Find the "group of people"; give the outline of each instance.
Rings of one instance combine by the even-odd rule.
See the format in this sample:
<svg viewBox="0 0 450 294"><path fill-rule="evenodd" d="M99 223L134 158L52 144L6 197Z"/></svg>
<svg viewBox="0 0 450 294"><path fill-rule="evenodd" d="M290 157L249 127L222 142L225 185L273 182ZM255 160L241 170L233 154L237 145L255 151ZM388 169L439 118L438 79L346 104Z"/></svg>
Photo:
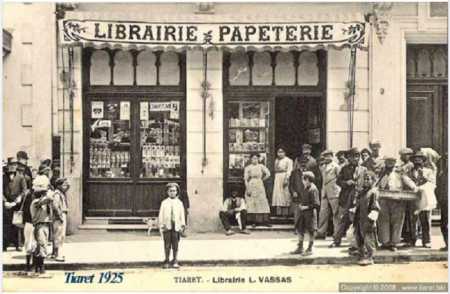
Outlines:
<svg viewBox="0 0 450 294"><path fill-rule="evenodd" d="M9 158L3 165L3 251L7 251L12 244L17 251L23 250L26 255L26 271L31 272L34 265L35 272L41 274L45 273L44 260L50 258L63 263L65 259L62 251L66 235L67 215L68 211L67 198L67 192L70 187L67 179L60 177L57 169L53 170L51 160L47 159L42 161L37 171L32 171L28 165L28 153L19 150L15 158Z"/></svg>
<svg viewBox="0 0 450 294"><path fill-rule="evenodd" d="M423 247L431 248L431 211L436 208L438 201L441 209L441 229L445 243L443 250L447 250L447 196L446 187L438 187L437 180L442 185L447 182L444 173L446 162L436 151L430 148L421 148L414 151L409 148L404 148L399 151L399 159L381 156L381 143L373 140L363 151L356 148L335 153L330 150L323 151L317 161L311 154L311 145L303 144L301 156L293 160L287 157L283 148L278 149L274 167L275 174L271 201L273 209L278 214L293 214L295 231L299 238L298 247L292 254L312 255L314 240L319 238L323 239L332 232L333 241L329 247L340 247L342 239L347 236L350 241L349 254L359 256L361 265L373 264L373 254L376 248L394 251L398 250L403 239L403 247L415 247L420 235ZM252 154L250 163L244 170L245 196L240 195L237 189L232 190L230 197L226 199L219 215L228 236L234 233L231 229L232 223L238 224L241 233L248 234L246 227L247 223L268 225L270 209L264 182L271 177L269 169L260 162L258 154ZM304 237L308 237L308 248L304 250ZM434 192L438 188L439 193Z"/></svg>

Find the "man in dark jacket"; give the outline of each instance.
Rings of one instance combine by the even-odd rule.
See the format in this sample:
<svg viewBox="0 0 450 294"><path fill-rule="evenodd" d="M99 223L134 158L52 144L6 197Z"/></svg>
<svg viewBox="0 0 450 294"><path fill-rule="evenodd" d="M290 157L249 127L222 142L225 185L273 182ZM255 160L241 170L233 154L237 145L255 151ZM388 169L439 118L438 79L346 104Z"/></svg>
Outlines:
<svg viewBox="0 0 450 294"><path fill-rule="evenodd" d="M362 185L364 173L368 170L359 164L360 158L360 153L357 148L353 148L348 151L348 164L343 167L342 168L338 176L337 183L341 188L339 196L339 206L338 210L339 222L338 229L334 236L334 240L330 247L339 247L344 236L352 223L355 209L355 195Z"/></svg>
<svg viewBox="0 0 450 294"><path fill-rule="evenodd" d="M32 172L29 166L28 167L28 162L29 158L27 153L24 151L20 151L18 152L17 152L16 156L18 163L23 165L24 167L24 169L23 173L27 182L27 188L30 189L32 188L32 179L33 177Z"/></svg>

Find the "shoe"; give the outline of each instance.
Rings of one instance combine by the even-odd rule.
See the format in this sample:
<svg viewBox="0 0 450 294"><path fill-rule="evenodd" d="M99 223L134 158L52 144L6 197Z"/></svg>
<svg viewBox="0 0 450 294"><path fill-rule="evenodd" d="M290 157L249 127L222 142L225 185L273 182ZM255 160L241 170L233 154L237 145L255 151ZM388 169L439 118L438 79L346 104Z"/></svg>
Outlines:
<svg viewBox="0 0 450 294"><path fill-rule="evenodd" d="M429 243L424 243L423 246L425 248L431 248L431 244Z"/></svg>
<svg viewBox="0 0 450 294"><path fill-rule="evenodd" d="M446 246L441 248L440 247L439 251L448 251L448 247Z"/></svg>
<svg viewBox="0 0 450 294"><path fill-rule="evenodd" d="M230 230L227 230L225 234L225 235L229 236L234 234L234 232Z"/></svg>
<svg viewBox="0 0 450 294"><path fill-rule="evenodd" d="M57 257L56 256L55 261L60 262L65 262L65 257Z"/></svg>
<svg viewBox="0 0 450 294"><path fill-rule="evenodd" d="M313 253L311 249L307 249L302 255L303 256L309 256L313 255Z"/></svg>
<svg viewBox="0 0 450 294"><path fill-rule="evenodd" d="M239 231L241 232L239 233L249 235L250 233L248 230L244 229Z"/></svg>
<svg viewBox="0 0 450 294"><path fill-rule="evenodd" d="M294 255L301 254L299 255L303 254L304 250L303 252L303 248L299 247L297 249L289 253L292 255Z"/></svg>
<svg viewBox="0 0 450 294"><path fill-rule="evenodd" d="M340 243L332 242L334 243L332 243L327 247L332 248L340 247Z"/></svg>
<svg viewBox="0 0 450 294"><path fill-rule="evenodd" d="M362 259L357 263L362 266L366 266L370 264L370 261L368 259L364 258Z"/></svg>
<svg viewBox="0 0 450 294"><path fill-rule="evenodd" d="M177 261L173 261L172 267L176 269L180 268L180 267Z"/></svg>

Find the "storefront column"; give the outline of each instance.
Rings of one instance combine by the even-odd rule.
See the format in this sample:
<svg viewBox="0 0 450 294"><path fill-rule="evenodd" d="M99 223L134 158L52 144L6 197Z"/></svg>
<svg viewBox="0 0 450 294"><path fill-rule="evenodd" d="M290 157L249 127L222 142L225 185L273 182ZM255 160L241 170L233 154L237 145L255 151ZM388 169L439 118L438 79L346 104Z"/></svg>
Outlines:
<svg viewBox="0 0 450 294"><path fill-rule="evenodd" d="M187 187L190 198L190 213L188 224L192 232L201 232L216 231L219 227L219 221L218 214L222 203L223 187L223 109L222 86L222 51L208 51L208 66L207 77L211 87L209 91L210 95L206 102L206 147L207 165L202 168L203 150L203 123L202 118L203 104L201 95L202 91L201 85L204 77L202 52L198 50L187 51L186 65L187 69L186 92L187 101L186 105L187 127L187 132L186 136L187 144Z"/></svg>
<svg viewBox="0 0 450 294"><path fill-rule="evenodd" d="M68 216L68 234L75 233L82 221L82 145L82 91L81 68L81 55L82 49L79 47L73 47L74 59L73 63L74 67L73 71L75 84L73 102L73 113L74 117L73 126L73 165L71 158L71 136L72 127L70 117L70 111L69 94L67 88L64 92L64 86L60 78L58 79L58 101L57 132L61 139L61 175L68 179L70 186L67 197L69 211ZM64 61L65 71L68 72L68 58L67 49L58 48L58 77L61 77L63 69L61 55L64 50ZM65 172L62 174L63 168Z"/></svg>

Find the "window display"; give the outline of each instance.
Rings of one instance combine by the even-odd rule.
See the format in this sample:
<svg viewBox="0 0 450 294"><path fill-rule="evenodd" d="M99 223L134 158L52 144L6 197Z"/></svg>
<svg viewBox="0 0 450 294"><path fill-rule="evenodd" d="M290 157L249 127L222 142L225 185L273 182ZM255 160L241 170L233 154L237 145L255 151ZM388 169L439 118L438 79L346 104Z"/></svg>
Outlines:
<svg viewBox="0 0 450 294"><path fill-rule="evenodd" d="M89 169L91 178L130 178L130 119L129 115L130 101L113 102L97 101L91 101L91 130L89 152Z"/></svg>
<svg viewBox="0 0 450 294"><path fill-rule="evenodd" d="M180 105L179 101L170 101L166 102L140 102L140 142L142 158L142 163L140 175L141 178L179 178L181 173L181 167L180 138L181 134L179 117Z"/></svg>
<svg viewBox="0 0 450 294"><path fill-rule="evenodd" d="M261 162L266 164L266 159L269 152L269 102L229 102L228 112L229 128L229 178L242 178L244 168L249 162L251 153L259 153Z"/></svg>

